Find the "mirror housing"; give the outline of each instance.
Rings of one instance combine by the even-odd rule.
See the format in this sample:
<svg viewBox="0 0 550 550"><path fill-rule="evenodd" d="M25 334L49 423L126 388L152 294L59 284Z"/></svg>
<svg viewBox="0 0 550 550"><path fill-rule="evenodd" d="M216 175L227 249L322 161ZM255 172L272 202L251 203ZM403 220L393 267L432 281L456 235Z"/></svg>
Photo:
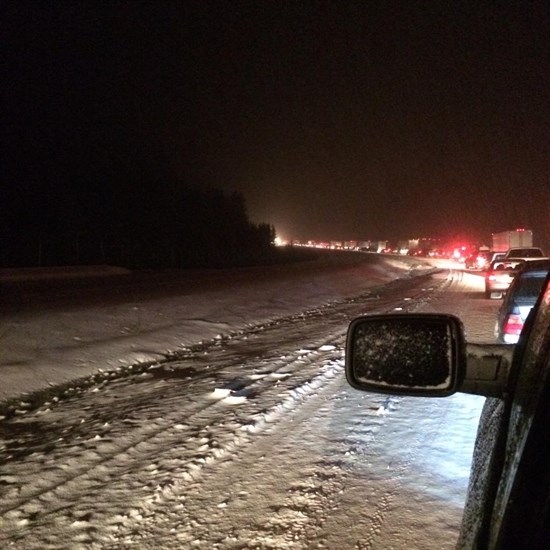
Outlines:
<svg viewBox="0 0 550 550"><path fill-rule="evenodd" d="M345 371L348 384L359 390L390 394L432 397L446 397L458 391L493 397L503 397L507 390L514 345L486 345L466 344L463 325L458 317L446 314L415 314L399 313L361 316L351 322L347 334L345 360Z"/></svg>
<svg viewBox="0 0 550 550"><path fill-rule="evenodd" d="M395 394L433 396L448 396L458 391L465 374L464 370L466 349L462 324L458 318L450 315L430 314L386 314L360 317L351 322L348 330L346 346L346 376L349 384L358 389Z"/></svg>

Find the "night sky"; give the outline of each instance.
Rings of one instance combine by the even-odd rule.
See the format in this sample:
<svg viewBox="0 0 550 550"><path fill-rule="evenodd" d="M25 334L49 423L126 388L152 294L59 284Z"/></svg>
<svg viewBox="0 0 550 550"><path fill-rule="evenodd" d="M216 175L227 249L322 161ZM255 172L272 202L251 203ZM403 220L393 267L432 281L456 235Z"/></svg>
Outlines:
<svg viewBox="0 0 550 550"><path fill-rule="evenodd" d="M371 239L461 235L486 240L492 232L523 226L534 230L538 243L550 245L550 187L548 167L549 75L549 18L547 2L393 1L323 2L297 1L93 1L3 2L1 27L3 38L2 118L3 184L32 192L36 186L49 185L54 198L70 186L89 188L121 171L139 178L147 175L243 193L252 222L273 224L279 236L288 239Z"/></svg>

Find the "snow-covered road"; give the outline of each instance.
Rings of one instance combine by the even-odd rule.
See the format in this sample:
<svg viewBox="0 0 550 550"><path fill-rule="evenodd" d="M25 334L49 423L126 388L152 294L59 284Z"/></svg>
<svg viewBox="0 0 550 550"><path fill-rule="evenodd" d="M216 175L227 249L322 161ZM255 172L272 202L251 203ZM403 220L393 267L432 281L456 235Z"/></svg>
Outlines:
<svg viewBox="0 0 550 550"><path fill-rule="evenodd" d="M471 341L493 341L492 331L497 303L482 299L480 278L454 270L430 277L400 278L392 283L256 325L180 349L162 363L106 372L66 387L63 394L33 409L22 399L18 413L2 422L0 540L4 546L18 548L214 548L303 549L452 548L456 541L467 484L471 454L482 398L460 394L446 399L397 398L357 392L346 385L342 373L345 331L350 318L367 311L439 311L461 315Z"/></svg>

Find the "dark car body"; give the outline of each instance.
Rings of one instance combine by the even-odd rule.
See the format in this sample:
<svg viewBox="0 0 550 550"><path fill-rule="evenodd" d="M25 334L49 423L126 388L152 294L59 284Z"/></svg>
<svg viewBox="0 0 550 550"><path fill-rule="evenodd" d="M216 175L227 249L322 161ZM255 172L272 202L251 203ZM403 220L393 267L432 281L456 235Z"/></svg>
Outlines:
<svg viewBox="0 0 550 550"><path fill-rule="evenodd" d="M392 314L362 317L352 321L348 330L345 367L346 377L351 386L360 390L392 394L441 397L457 392L473 393L487 397L480 420L473 456L471 473L458 548L479 549L541 549L550 547L550 438L548 434L550 423L550 275L542 283L541 291L526 321L517 344L507 345L467 344L460 320L454 316L437 314Z"/></svg>
<svg viewBox="0 0 550 550"><path fill-rule="evenodd" d="M518 342L521 331L532 308L535 304L550 269L550 260L541 260L528 263L525 268L516 274L504 298L498 314L495 330L497 342L505 344L514 344Z"/></svg>

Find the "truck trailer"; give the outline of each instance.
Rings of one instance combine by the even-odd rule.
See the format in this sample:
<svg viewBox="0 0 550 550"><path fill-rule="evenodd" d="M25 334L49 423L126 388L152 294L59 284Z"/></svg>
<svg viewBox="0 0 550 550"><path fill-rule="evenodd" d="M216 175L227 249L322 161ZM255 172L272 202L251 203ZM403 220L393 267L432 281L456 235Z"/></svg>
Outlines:
<svg viewBox="0 0 550 550"><path fill-rule="evenodd" d="M504 231L492 234L492 238L493 252L506 252L509 248L532 247L533 245L533 233L531 230L523 229L512 230Z"/></svg>

